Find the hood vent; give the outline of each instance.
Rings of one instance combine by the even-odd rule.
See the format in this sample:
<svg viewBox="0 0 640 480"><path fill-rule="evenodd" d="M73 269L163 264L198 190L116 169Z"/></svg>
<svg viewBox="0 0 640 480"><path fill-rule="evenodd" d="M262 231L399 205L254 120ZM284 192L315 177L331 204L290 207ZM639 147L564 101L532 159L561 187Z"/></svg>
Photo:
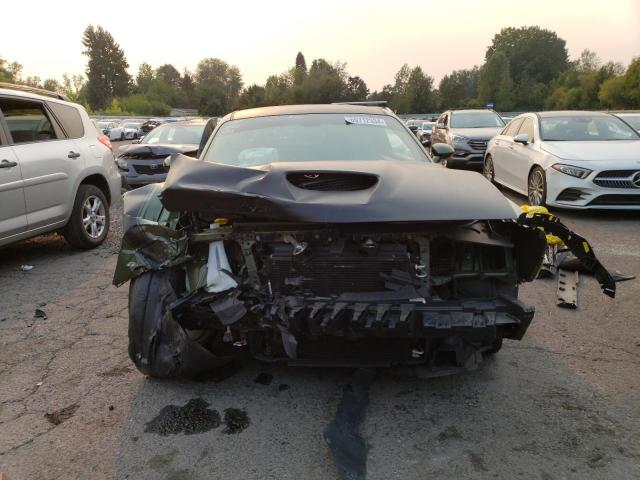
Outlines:
<svg viewBox="0 0 640 480"><path fill-rule="evenodd" d="M369 174L346 172L318 172L309 171L305 172L293 172L287 174L287 180L296 187L303 189L321 191L352 191L365 190L374 186L378 181L378 177L374 175Z"/></svg>

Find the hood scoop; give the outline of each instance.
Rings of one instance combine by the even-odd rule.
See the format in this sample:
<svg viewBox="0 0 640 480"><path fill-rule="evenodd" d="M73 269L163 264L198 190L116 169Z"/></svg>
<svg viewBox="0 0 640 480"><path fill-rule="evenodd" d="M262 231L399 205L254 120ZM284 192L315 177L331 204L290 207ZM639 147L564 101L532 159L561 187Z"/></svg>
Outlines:
<svg viewBox="0 0 640 480"><path fill-rule="evenodd" d="M286 175L288 182L297 187L302 189L320 191L352 191L365 190L370 188L377 184L378 180L378 176L369 174L349 172L330 172L322 171L318 172L310 171L298 171L296 172L291 172Z"/></svg>

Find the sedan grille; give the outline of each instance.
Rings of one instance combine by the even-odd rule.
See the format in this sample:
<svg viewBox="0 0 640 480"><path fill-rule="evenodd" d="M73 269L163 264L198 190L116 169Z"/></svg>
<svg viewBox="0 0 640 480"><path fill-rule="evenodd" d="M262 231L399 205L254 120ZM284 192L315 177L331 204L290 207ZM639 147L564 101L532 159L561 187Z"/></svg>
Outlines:
<svg viewBox="0 0 640 480"><path fill-rule="evenodd" d="M596 185L607 188L640 188L640 186L633 181L640 178L640 171L636 170L610 170L601 172L595 177L593 181Z"/></svg>
<svg viewBox="0 0 640 480"><path fill-rule="evenodd" d="M588 204L591 206L595 206L602 205L600 206L614 205L618 206L635 205L640 205L640 195L624 194L608 194L597 197Z"/></svg>
<svg viewBox="0 0 640 480"><path fill-rule="evenodd" d="M468 143L474 150L485 151L487 147L488 141L486 140L469 140Z"/></svg>
<svg viewBox="0 0 640 480"><path fill-rule="evenodd" d="M296 172L287 174L287 180L292 184L299 188L310 190L323 191L352 191L363 190L373 187L378 181L378 177L374 175L345 172Z"/></svg>

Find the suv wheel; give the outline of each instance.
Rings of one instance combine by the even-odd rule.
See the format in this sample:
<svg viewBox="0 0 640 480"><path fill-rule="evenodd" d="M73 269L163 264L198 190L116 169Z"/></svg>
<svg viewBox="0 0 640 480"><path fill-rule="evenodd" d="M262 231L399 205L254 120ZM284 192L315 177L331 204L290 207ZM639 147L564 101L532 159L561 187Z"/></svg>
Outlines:
<svg viewBox="0 0 640 480"><path fill-rule="evenodd" d="M544 170L537 166L532 169L529 175L528 184L528 200L530 205L539 206L544 206L546 202L546 180Z"/></svg>
<svg viewBox="0 0 640 480"><path fill-rule="evenodd" d="M110 220L109 207L105 195L100 189L93 185L80 185L77 192L72 212L69 221L62 231L65 238L72 246L82 249L89 249L94 248L103 243L108 233Z"/></svg>

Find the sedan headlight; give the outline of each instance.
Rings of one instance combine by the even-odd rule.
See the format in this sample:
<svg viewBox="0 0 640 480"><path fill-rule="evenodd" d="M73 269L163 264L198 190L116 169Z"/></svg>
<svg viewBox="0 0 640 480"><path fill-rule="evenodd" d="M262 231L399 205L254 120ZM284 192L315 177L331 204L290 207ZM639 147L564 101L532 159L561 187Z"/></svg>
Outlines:
<svg viewBox="0 0 640 480"><path fill-rule="evenodd" d="M587 178L592 171L592 170L574 166L561 164L555 164L551 167L558 171L565 174L582 179Z"/></svg>
<svg viewBox="0 0 640 480"><path fill-rule="evenodd" d="M126 160L118 158L116 161L117 164L120 169L127 170L128 168L128 163Z"/></svg>
<svg viewBox="0 0 640 480"><path fill-rule="evenodd" d="M452 135L452 140L454 144L459 143L465 143L469 140L467 137L459 135Z"/></svg>

